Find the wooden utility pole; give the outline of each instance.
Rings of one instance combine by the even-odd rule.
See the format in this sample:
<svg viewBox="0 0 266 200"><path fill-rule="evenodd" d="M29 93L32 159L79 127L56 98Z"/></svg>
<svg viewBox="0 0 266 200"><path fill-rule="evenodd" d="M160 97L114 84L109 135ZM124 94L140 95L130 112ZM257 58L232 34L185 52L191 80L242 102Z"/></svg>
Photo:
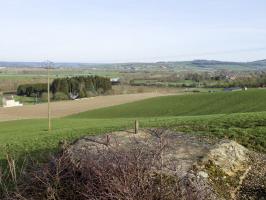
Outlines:
<svg viewBox="0 0 266 200"><path fill-rule="evenodd" d="M52 131L51 130L51 115L50 100L50 62L47 62L47 92L48 108L48 132Z"/></svg>

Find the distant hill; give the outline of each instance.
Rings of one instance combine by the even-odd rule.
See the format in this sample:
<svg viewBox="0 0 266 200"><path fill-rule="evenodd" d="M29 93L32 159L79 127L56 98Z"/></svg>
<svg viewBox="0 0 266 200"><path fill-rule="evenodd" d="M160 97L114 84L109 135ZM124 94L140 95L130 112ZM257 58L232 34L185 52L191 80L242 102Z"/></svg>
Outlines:
<svg viewBox="0 0 266 200"><path fill-rule="evenodd" d="M27 67L32 68L41 67L45 67L45 63L43 62L10 62L0 61L0 67L12 67L23 68ZM70 63L64 62L66 63L53 63L52 66L55 67L79 67L94 66L99 64L80 63Z"/></svg>
<svg viewBox="0 0 266 200"><path fill-rule="evenodd" d="M107 68L131 70L135 70L158 69L164 69L187 70L215 70L219 69L236 70L266 70L266 58L265 60L261 60L249 62L232 62L212 60L204 60L182 61L165 62L143 63L102 63L96 63L98 64L92 63L69 63L65 62L63 63L53 63L53 67L58 68L64 67L67 68ZM0 61L0 67L10 67L23 68L27 67L31 68L40 67L44 67L44 62L8 62Z"/></svg>
<svg viewBox="0 0 266 200"><path fill-rule="evenodd" d="M257 66L265 67L266 65L266 59L262 60L256 61L253 62L250 62L250 64Z"/></svg>

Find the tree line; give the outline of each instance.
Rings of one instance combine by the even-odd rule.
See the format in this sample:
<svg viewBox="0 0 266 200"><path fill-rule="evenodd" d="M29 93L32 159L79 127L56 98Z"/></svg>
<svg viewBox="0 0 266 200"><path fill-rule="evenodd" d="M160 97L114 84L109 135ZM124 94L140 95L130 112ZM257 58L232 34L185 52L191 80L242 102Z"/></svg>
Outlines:
<svg viewBox="0 0 266 200"><path fill-rule="evenodd" d="M188 72L174 73L170 75L162 77L157 78L153 78L133 79L129 81L130 85L137 86L146 86L167 87L179 87L183 88L192 87L217 88L240 87L255 87L253 88L262 87L266 87L266 72L262 71L254 72L237 72L222 70L218 71L212 72Z"/></svg>
<svg viewBox="0 0 266 200"><path fill-rule="evenodd" d="M85 76L82 76L78 77L64 78L56 79L54 80L51 85L51 90L53 94L55 94L59 92L72 96L77 96L81 98L86 97L91 95L91 93L98 94L102 94L111 89L112 89L112 87L110 79L108 78L97 76L91 76L83 77Z"/></svg>
<svg viewBox="0 0 266 200"><path fill-rule="evenodd" d="M22 96L27 96L29 97L34 96L38 95L36 96L40 96L43 94L41 93L47 92L47 84L45 83L38 83L36 84L27 84L19 85L17 89L17 95Z"/></svg>
<svg viewBox="0 0 266 200"><path fill-rule="evenodd" d="M77 97L81 98L90 96L94 96L100 94L104 94L104 93L112 88L111 82L109 78L102 77L98 76L91 76L83 77L85 76L80 76L78 77L64 78L60 78L54 79L51 85L50 84L50 89L52 93L54 98L56 99L60 96L65 99L68 98L77 98ZM40 83L36 84L27 84L19 85L17 89L17 95L30 97L35 96L41 97L44 93L47 93L47 84L45 83Z"/></svg>

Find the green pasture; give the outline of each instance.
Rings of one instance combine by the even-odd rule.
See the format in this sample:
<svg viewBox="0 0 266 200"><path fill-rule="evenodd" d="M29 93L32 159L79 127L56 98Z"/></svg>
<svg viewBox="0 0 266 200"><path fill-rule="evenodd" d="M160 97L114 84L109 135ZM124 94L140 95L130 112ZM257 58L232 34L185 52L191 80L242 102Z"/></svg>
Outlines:
<svg viewBox="0 0 266 200"><path fill-rule="evenodd" d="M47 120L41 119L12 121L0 123L0 158L4 158L5 153L8 152L18 156L29 154L39 159L45 158L44 154L56 151L59 140L66 140L71 141L82 136L90 134L96 134L132 128L134 120L138 119L141 127L165 127L190 134L198 134L211 137L228 138L233 139L251 149L262 152L266 152L266 91L262 90L253 90L245 92L211 93L196 94L192 95L158 97L127 104L100 109L94 110L63 118L52 119L52 131L48 134L47 127Z"/></svg>
<svg viewBox="0 0 266 200"><path fill-rule="evenodd" d="M155 98L145 100L122 105L99 109L87 112L81 113L70 117L83 118L92 118L96 119L119 118L145 117L180 116L195 116L200 115L223 114L251 112L255 112L266 111L266 90L262 90L256 89L256 90L229 92L206 93L192 94L172 96L166 96Z"/></svg>

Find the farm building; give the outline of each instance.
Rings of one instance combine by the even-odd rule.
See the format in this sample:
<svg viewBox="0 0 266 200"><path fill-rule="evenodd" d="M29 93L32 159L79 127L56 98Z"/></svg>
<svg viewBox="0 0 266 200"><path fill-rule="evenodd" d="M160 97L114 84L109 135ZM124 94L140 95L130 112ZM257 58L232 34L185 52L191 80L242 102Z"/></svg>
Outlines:
<svg viewBox="0 0 266 200"><path fill-rule="evenodd" d="M232 87L228 88L224 88L224 91L228 92L231 91L240 91L245 90L246 92L247 88L245 86L244 88L238 87Z"/></svg>
<svg viewBox="0 0 266 200"><path fill-rule="evenodd" d="M9 96L7 97L3 97L2 101L3 107L10 107L23 106L23 104L19 103L21 102L15 101L13 96Z"/></svg>
<svg viewBox="0 0 266 200"><path fill-rule="evenodd" d="M111 78L110 80L112 85L119 85L120 83L120 78Z"/></svg>

